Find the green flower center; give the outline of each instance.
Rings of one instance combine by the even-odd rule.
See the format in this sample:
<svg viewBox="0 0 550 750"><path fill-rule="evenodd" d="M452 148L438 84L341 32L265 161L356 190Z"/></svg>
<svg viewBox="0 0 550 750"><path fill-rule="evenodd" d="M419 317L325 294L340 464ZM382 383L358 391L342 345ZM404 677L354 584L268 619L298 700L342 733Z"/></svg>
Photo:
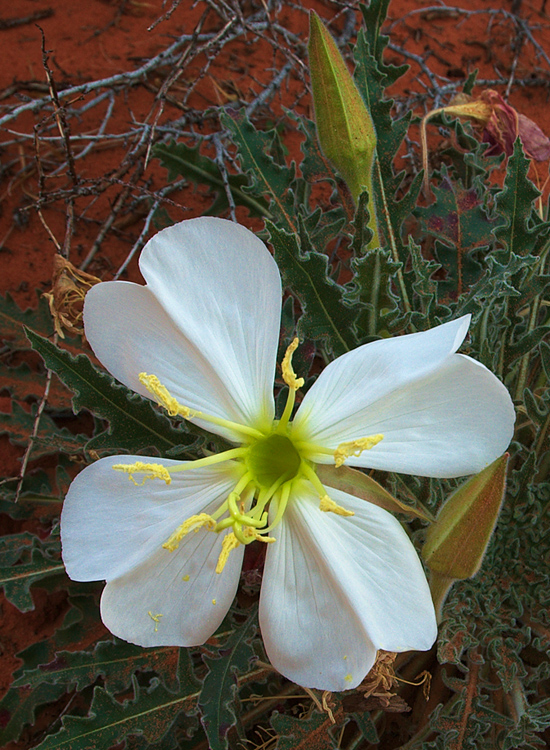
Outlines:
<svg viewBox="0 0 550 750"><path fill-rule="evenodd" d="M255 483L261 488L269 489L275 483L292 480L296 477L300 469L301 457L291 440L286 436L279 434L273 434L263 439L260 439L251 446L246 457L245 462Z"/></svg>
<svg viewBox="0 0 550 750"><path fill-rule="evenodd" d="M297 337L288 348L281 365L283 379L288 387L287 401L281 419L259 430L256 426L241 424L191 409L177 401L155 375L140 372L139 380L171 416L181 416L188 420L199 418L242 436L240 446L190 462L167 466L161 464L138 461L132 464L114 464L112 469L126 473L136 486L141 486L148 479L160 479L169 485L174 473L212 465L231 460L242 465L243 473L234 488L213 514L200 513L187 518L172 534L162 546L170 552L174 551L185 536L202 528L219 533L231 529L224 535L216 572L221 574L231 550L255 540L271 544L277 540L267 534L280 523L297 483L307 481L319 496L321 511L348 517L354 513L341 507L331 499L315 471L314 457L325 454L331 457L336 467L341 466L348 456L358 456L362 451L372 449L384 436L373 435L340 444L335 450L311 443L296 433L291 423L296 391L303 386L304 380L296 376L292 367L292 354L298 345ZM144 477L138 484L133 474L140 474ZM157 624L161 615L150 614ZM268 513L273 501L274 513Z"/></svg>

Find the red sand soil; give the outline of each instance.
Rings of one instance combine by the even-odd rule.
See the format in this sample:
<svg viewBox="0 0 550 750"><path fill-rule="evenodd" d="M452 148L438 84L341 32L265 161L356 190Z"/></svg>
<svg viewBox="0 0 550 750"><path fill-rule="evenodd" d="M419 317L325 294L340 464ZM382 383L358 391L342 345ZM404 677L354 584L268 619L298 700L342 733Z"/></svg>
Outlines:
<svg viewBox="0 0 550 750"><path fill-rule="evenodd" d="M337 37L345 27L345 10L358 4L336 0L283 0L280 11L271 11L271 20L294 35L287 38L267 26L257 33L252 28L231 41L206 46L200 39L180 49L186 57L161 106L158 95L174 67L157 67L145 80L84 111L86 105L106 88L73 96L70 106L83 112L69 118L74 174L68 172L64 142L50 138L60 135L50 110L24 113L1 126L0 235L0 292L9 291L21 306L37 306L37 293L50 289L54 256L60 247L77 267L87 258L87 271L103 279L113 278L142 231L149 205L139 197L151 196L166 185L166 173L153 158L143 169L148 140L139 141L139 122L157 127L185 116L188 120L180 126L185 133L206 134L220 128L215 117L203 116L208 107L252 102L288 61L292 70L267 103L256 108L255 121L267 126L276 122L284 106L312 116L306 61L308 10L314 7ZM1 10L0 118L27 100L48 96L48 83L43 61L41 29L52 78L58 90L137 69L184 33L230 32L239 14L246 19L265 5L262 0L182 1L169 18L148 29L172 4L141 0L10 0ZM392 34L388 60L398 65L408 61L412 69L393 92L400 108L411 107L420 115L434 106L418 79L427 82L426 67L440 84L461 82L477 67L482 78L549 134L548 87L550 80L550 17L540 13L540 1L458 0L456 6L412 0L392 0L386 27ZM63 598L35 590L35 610L24 615L2 599L0 694L5 690L19 661L13 654L52 633L64 611ZM164 204L174 221L197 216L211 204L205 190L188 185L171 194ZM0 437L0 475L17 476L23 449ZM299 159L299 138L288 128L284 137L291 156ZM22 531L26 524L0 516L4 534ZM99 133L127 134L126 139L85 140L80 136ZM135 256L121 277L140 281ZM10 411L10 396L0 390L0 410ZM237 218L253 228L259 226L240 210ZM81 189L74 200L69 197L75 185ZM538 167L542 183L548 165ZM90 260L89 255L95 241L98 249ZM438 106L449 101L444 94ZM15 19L27 21L13 26Z"/></svg>

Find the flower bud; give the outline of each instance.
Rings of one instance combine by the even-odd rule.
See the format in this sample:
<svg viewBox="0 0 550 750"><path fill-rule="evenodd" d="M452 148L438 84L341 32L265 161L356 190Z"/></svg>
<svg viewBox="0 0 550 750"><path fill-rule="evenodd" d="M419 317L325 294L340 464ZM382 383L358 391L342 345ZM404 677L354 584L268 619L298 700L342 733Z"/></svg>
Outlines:
<svg viewBox="0 0 550 750"><path fill-rule="evenodd" d="M504 454L479 473L473 476L451 494L438 513L435 521L428 529L424 546L422 550L422 557L432 572L430 582L437 609L441 607L448 591L454 581L473 577L479 570L496 524L505 493L508 454Z"/></svg>
<svg viewBox="0 0 550 750"><path fill-rule="evenodd" d="M372 188L372 174L377 140L372 118L334 41L317 14L312 11L310 15L309 61L318 138L323 152L341 174L356 201L364 188L369 191L371 220L374 219Z"/></svg>

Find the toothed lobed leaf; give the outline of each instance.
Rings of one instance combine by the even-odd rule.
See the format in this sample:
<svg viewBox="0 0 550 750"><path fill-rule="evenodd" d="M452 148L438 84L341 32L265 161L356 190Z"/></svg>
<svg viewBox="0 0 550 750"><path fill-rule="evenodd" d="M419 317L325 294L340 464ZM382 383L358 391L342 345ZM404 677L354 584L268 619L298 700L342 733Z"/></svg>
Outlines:
<svg viewBox="0 0 550 750"><path fill-rule="evenodd" d="M39 297L38 307L22 310L8 293L4 296L0 295L0 341L4 342L14 350L29 349L29 342L25 334L23 325L45 336L52 336L54 328L52 319L47 301L43 296Z"/></svg>
<svg viewBox="0 0 550 750"><path fill-rule="evenodd" d="M328 271L328 256L316 252L311 246L306 231L301 231L302 243L295 234L288 233L270 222L266 222L274 250L275 258L280 268L284 284L298 299L302 308L302 316L299 318L297 328L299 336L305 339L321 340L324 345L337 356L352 348L357 343L352 329L357 313L345 300L345 289L330 278Z"/></svg>
<svg viewBox="0 0 550 750"><path fill-rule="evenodd" d="M65 575L64 566L60 558L60 544L58 539L53 538L42 542L36 535L30 540L17 534L15 539L7 537L0 546L0 554L5 558L0 563L0 585L3 589L7 600L24 613L33 610L35 606L30 591L32 585L50 576ZM17 547L20 542L21 546Z"/></svg>
<svg viewBox="0 0 550 750"><path fill-rule="evenodd" d="M179 176L198 184L208 186L214 198L213 202L204 213L215 216L223 213L229 209L229 201L226 191L228 187L235 205L243 206L249 209L251 216L269 216L266 200L254 196L244 190L248 185L248 179L243 174L228 174L226 184L220 168L216 162L200 153L200 145L192 147L180 142L171 141L167 143L157 143L152 150L153 154L168 171L168 179L174 182Z"/></svg>
<svg viewBox="0 0 550 750"><path fill-rule="evenodd" d="M43 358L46 364L74 393L73 408L76 414L84 408L109 421L109 428L95 436L87 443L86 450L136 453L152 447L164 454L178 447L180 455L197 446L197 440L182 423L176 428L153 404L115 381L109 374L96 368L85 354L75 356L44 338L27 330L27 335L33 347Z"/></svg>
<svg viewBox="0 0 550 750"><path fill-rule="evenodd" d="M227 640L219 646L219 655L214 658L203 657L209 671L204 679L199 701L202 724L208 738L210 750L226 750L228 746L227 734L236 725L240 712L240 703L238 699L238 676L248 672L256 656L251 641L257 633L257 610L255 606L248 615L246 621L237 626Z"/></svg>

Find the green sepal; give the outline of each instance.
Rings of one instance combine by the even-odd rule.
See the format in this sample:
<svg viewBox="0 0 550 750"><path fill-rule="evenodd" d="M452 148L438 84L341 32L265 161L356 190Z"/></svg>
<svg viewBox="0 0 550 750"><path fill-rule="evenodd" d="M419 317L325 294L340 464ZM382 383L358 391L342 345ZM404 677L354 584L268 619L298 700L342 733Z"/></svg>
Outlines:
<svg viewBox="0 0 550 750"><path fill-rule="evenodd" d="M342 491L371 503L386 510L396 513L401 513L428 521L434 520L432 514L417 501L417 507L413 507L402 502L393 496L377 482L365 473L347 466L336 467L322 464L317 467L317 474L322 483L327 486Z"/></svg>

